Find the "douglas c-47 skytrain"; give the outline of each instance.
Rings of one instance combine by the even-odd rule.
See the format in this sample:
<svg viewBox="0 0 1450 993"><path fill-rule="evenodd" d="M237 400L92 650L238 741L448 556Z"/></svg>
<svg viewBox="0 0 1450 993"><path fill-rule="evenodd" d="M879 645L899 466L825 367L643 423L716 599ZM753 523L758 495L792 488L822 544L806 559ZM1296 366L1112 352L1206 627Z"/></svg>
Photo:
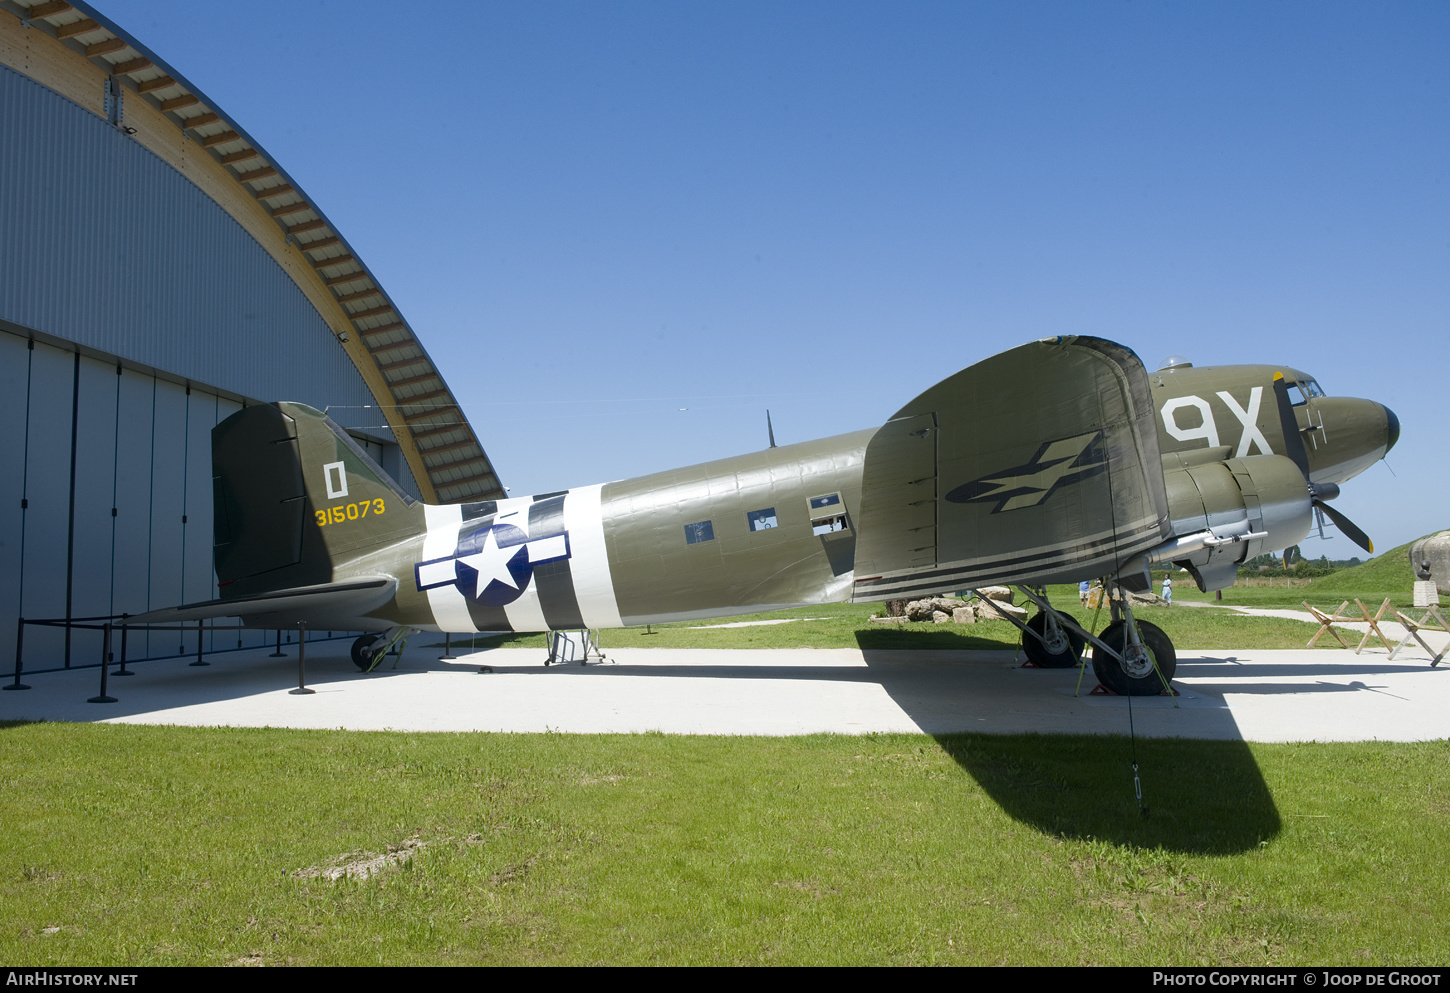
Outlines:
<svg viewBox="0 0 1450 993"><path fill-rule="evenodd" d="M1283 366L1194 367L1176 358L1151 375L1129 349L1101 338L1065 336L1026 344L970 366L913 399L880 427L640 477L530 497L451 505L426 505L410 499L338 426L316 409L291 402L245 408L213 429L216 572L222 599L143 614L130 624L237 616L248 626L364 631L353 657L365 669L414 630L458 633L606 628L722 616L837 601L886 601L1014 583L1041 611L1021 627L1025 654L1041 665L1074 665L1089 641L1098 680L1120 693L1160 693L1174 673L1174 649L1161 629L1133 617L1125 597L1114 601L1112 622L1101 632L1089 632L1046 600L1046 584L1098 579L1117 589L1144 589L1148 567L1165 562L1187 568L1203 591L1230 586L1244 559L1299 543L1324 512L1368 550L1363 532L1324 502L1395 445L1400 425L1378 402L1325 396L1311 377Z"/></svg>

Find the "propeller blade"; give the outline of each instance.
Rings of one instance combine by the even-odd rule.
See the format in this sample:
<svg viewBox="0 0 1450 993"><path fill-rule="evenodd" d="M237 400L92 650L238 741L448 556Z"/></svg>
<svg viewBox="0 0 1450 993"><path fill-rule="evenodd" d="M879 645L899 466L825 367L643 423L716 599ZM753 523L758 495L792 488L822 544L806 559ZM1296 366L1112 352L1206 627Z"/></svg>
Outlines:
<svg viewBox="0 0 1450 993"><path fill-rule="evenodd" d="M1310 474L1310 470L1307 453L1288 392L1289 385L1281 373L1277 372L1274 375L1274 389L1281 425L1285 448L1284 454L1293 461L1307 480Z"/></svg>
<svg viewBox="0 0 1450 993"><path fill-rule="evenodd" d="M1364 550L1373 554L1373 543L1366 534L1345 515L1327 504L1315 499L1314 506L1319 510L1330 517L1343 533Z"/></svg>

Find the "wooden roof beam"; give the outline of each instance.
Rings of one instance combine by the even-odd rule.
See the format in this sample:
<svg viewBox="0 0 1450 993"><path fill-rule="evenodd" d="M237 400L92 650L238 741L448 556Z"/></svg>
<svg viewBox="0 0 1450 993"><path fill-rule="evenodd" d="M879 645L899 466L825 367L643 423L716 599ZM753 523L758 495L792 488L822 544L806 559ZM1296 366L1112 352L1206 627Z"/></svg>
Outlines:
<svg viewBox="0 0 1450 993"><path fill-rule="evenodd" d="M138 57L127 61L115 63L112 68L112 74L125 75L151 68L155 65L150 59L143 57Z"/></svg>
<svg viewBox="0 0 1450 993"><path fill-rule="evenodd" d="M397 407L415 406L441 399L452 399L446 387L442 389L407 397L395 397ZM442 406L452 407L457 405L451 402Z"/></svg>
<svg viewBox="0 0 1450 993"><path fill-rule="evenodd" d="M403 419L406 423L451 412L457 414L459 413L456 404L442 404L424 411L419 412L412 414L402 414ZM399 408L408 404L398 404Z"/></svg>
<svg viewBox="0 0 1450 993"><path fill-rule="evenodd" d="M371 351L371 353L375 358L380 355L395 351L399 351L405 348L419 348L419 354L416 359L409 359L408 361L417 361L423 359L422 350L416 341L410 338L406 340L388 344ZM361 332L363 335L367 332Z"/></svg>
<svg viewBox="0 0 1450 993"><path fill-rule="evenodd" d="M378 369L385 374L389 372L418 365L428 361L420 349L417 355L384 363L378 363Z"/></svg>
<svg viewBox="0 0 1450 993"><path fill-rule="evenodd" d="M395 312L391 305L377 307L368 309L349 314L349 318L354 322L372 317ZM371 331L377 329L368 329Z"/></svg>
<svg viewBox="0 0 1450 993"><path fill-rule="evenodd" d="M228 165L253 158L260 158L261 154L258 150L249 147L235 152L226 154L219 157L218 161L224 165Z"/></svg>
<svg viewBox="0 0 1450 993"><path fill-rule="evenodd" d="M201 143L203 147L208 148L233 141L241 140L239 135L234 131L230 130L226 130L210 136L203 138Z"/></svg>
<svg viewBox="0 0 1450 993"><path fill-rule="evenodd" d="M41 3L29 8L28 15L31 19L40 18L45 18L74 9L72 5L64 0L50 0L50 2Z"/></svg>
<svg viewBox="0 0 1450 993"><path fill-rule="evenodd" d="M469 427L462 420L422 430L409 431L415 441L442 434L462 430L467 432Z"/></svg>
<svg viewBox="0 0 1450 993"><path fill-rule="evenodd" d="M281 206L271 209L270 214L275 218L311 210L311 206L303 200L299 202Z"/></svg>
<svg viewBox="0 0 1450 993"><path fill-rule="evenodd" d="M390 324L367 329L360 330L359 334L365 336L397 331L407 331L406 325L401 322L395 322ZM410 337L408 341L396 343L378 349L372 354L405 344L417 345L416 339Z"/></svg>
<svg viewBox="0 0 1450 993"><path fill-rule="evenodd" d="M388 385L390 389L398 389L427 382L434 381L442 382L441 374L435 371L423 375L419 375L410 377L396 381L389 381Z"/></svg>
<svg viewBox="0 0 1450 993"><path fill-rule="evenodd" d="M492 478L495 487L497 487L496 473L489 471L471 476L452 480L434 480L435 488L450 488L462 486Z"/></svg>
<svg viewBox="0 0 1450 993"><path fill-rule="evenodd" d="M419 453L426 459L436 454L441 454L460 449L473 447L478 448L481 453L481 448L475 440L471 439L442 445L428 449L418 448Z"/></svg>
<svg viewBox="0 0 1450 993"><path fill-rule="evenodd" d="M368 289L351 293L341 295L337 297L338 303L349 303L373 297L380 297L384 296L383 291L379 288L375 286Z"/></svg>
<svg viewBox="0 0 1450 993"><path fill-rule="evenodd" d="M476 455L467 455L456 460L439 464L428 464L426 460L431 453L423 453L430 474L451 470L456 470L463 467L481 463L487 470L491 471L492 467L487 457L481 451Z"/></svg>
<svg viewBox="0 0 1450 993"><path fill-rule="evenodd" d="M130 46L123 38L111 38L86 46L86 57L97 57L126 49Z"/></svg>
<svg viewBox="0 0 1450 993"><path fill-rule="evenodd" d="M173 111L186 108L200 103L200 98L193 94L187 94L163 101L159 104L163 111Z"/></svg>
<svg viewBox="0 0 1450 993"><path fill-rule="evenodd" d="M360 269L359 270L331 277L324 280L324 284L329 287L333 287L343 285L363 279L368 278L366 272ZM348 261L353 262L350 258Z"/></svg>
<svg viewBox="0 0 1450 993"><path fill-rule="evenodd" d="M56 37L61 40L98 30L102 28L94 19L84 18L77 21L61 25L56 28Z"/></svg>
<svg viewBox="0 0 1450 993"><path fill-rule="evenodd" d="M171 86L177 85L176 79L168 75L163 75L147 80L143 81L137 84L137 91L144 94L153 91L167 88Z"/></svg>

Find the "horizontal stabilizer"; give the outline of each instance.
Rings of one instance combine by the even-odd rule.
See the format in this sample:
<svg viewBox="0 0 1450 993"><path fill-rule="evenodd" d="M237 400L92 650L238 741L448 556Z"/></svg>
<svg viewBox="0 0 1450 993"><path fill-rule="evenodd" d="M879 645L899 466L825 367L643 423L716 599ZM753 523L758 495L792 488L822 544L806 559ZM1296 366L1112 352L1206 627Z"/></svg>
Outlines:
<svg viewBox="0 0 1450 993"><path fill-rule="evenodd" d="M291 626L302 620L314 627L323 626L319 618L359 619L391 600L398 584L396 577L374 577L366 579L293 588L228 599L213 600L151 611L125 619L127 624L162 624L226 617L243 618L259 627ZM342 629L364 629L378 626L377 624L337 625Z"/></svg>

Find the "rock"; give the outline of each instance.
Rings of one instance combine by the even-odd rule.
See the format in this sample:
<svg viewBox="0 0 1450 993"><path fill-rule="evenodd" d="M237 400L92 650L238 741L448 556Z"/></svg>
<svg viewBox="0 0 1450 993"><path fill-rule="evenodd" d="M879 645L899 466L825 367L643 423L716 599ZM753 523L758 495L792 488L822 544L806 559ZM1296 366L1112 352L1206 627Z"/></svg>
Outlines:
<svg viewBox="0 0 1450 993"><path fill-rule="evenodd" d="M1014 601L1014 593L1009 587L996 586L991 587L984 587L977 590L978 594L983 598L999 602L1004 602L1011 605Z"/></svg>
<svg viewBox="0 0 1450 993"><path fill-rule="evenodd" d="M979 603L976 607L979 620L1002 620L1009 616L1024 622L1028 616L1027 609L993 599L988 603Z"/></svg>
<svg viewBox="0 0 1450 993"><path fill-rule="evenodd" d="M936 620L935 614L942 613L947 615L949 621L951 612L956 608L963 605L964 601L954 598L932 597L907 603L905 607L905 616L912 621L921 621Z"/></svg>

